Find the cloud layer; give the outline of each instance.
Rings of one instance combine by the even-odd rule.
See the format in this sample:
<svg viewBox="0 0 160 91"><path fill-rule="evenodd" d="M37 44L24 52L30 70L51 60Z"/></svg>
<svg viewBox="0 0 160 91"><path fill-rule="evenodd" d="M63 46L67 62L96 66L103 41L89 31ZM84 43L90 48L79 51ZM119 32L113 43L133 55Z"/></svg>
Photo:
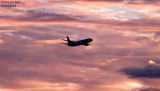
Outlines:
<svg viewBox="0 0 160 91"><path fill-rule="evenodd" d="M160 78L160 67L158 66L153 65L149 65L143 68L126 68L121 71L133 78L137 78L141 77L144 78L142 77L147 78Z"/></svg>
<svg viewBox="0 0 160 91"><path fill-rule="evenodd" d="M48 0L29 0L31 1L23 0L18 7L9 9L7 8L0 7L0 84L0 90L5 91L107 91L132 91L136 90L143 91L159 91L159 80L160 74L159 59L159 45L160 41L159 24L159 10L158 1L154 0L136 0L135 2L131 1L117 0ZM69 47L62 44L67 35L73 40L78 40L90 37L94 39L90 46ZM148 65L148 61L152 60L152 64ZM147 8L143 6L148 5Z"/></svg>

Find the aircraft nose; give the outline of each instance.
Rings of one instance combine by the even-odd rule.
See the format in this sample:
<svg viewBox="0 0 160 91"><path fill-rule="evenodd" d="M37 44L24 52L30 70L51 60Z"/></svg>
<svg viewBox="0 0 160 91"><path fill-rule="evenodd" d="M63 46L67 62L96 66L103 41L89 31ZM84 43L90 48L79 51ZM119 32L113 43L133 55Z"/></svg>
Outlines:
<svg viewBox="0 0 160 91"><path fill-rule="evenodd" d="M93 41L93 39L90 39L90 41Z"/></svg>

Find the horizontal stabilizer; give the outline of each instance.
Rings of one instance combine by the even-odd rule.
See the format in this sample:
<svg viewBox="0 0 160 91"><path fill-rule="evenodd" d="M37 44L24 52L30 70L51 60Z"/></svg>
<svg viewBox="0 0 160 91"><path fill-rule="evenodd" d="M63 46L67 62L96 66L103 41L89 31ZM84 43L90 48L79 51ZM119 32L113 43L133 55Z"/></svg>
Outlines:
<svg viewBox="0 0 160 91"><path fill-rule="evenodd" d="M67 41L66 39L62 39L62 40Z"/></svg>

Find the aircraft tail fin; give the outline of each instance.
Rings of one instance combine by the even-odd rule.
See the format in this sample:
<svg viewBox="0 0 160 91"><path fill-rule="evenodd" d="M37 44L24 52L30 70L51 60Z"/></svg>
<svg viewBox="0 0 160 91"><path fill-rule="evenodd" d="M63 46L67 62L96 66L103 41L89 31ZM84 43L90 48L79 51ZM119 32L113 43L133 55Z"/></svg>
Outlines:
<svg viewBox="0 0 160 91"><path fill-rule="evenodd" d="M67 35L67 41L69 45L71 41L69 37Z"/></svg>

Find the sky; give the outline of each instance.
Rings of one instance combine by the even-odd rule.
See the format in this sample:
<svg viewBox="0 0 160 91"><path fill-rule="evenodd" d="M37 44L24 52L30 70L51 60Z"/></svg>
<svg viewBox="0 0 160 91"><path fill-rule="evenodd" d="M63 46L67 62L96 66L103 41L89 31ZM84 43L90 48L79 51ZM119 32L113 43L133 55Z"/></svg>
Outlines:
<svg viewBox="0 0 160 91"><path fill-rule="evenodd" d="M160 32L160 0L19 0L21 3L16 3L16 7L0 7L0 91L160 91L159 83L160 84ZM69 47L63 44L62 44L67 35L73 40L78 40L86 38L92 38L93 42L88 46ZM0 5L5 4L1 2ZM15 0L8 0L13 1Z"/></svg>

